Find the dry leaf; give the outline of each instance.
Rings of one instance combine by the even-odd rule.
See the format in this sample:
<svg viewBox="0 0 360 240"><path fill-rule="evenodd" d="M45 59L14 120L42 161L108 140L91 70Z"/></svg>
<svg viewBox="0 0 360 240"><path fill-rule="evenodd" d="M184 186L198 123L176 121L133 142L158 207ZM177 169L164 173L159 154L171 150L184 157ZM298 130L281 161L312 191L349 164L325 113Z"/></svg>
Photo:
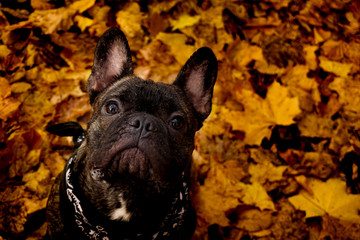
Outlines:
<svg viewBox="0 0 360 240"><path fill-rule="evenodd" d="M236 224L237 228L244 229L250 232L258 232L262 230L267 229L271 226L273 220L272 217L272 212L270 211L261 211L257 209L246 209L248 210L241 211L238 215L238 221Z"/></svg>
<svg viewBox="0 0 360 240"><path fill-rule="evenodd" d="M347 77L349 74L351 70L352 66L352 64L336 62L337 61L331 61L324 57L320 56L319 59L320 61L319 66L325 71L333 73L338 76L343 77Z"/></svg>
<svg viewBox="0 0 360 240"><path fill-rule="evenodd" d="M257 207L262 210L268 209L269 210L275 210L275 206L272 200L267 193L264 188L260 183L256 182L255 182L251 184L242 184L244 192L244 197L241 198L242 202L248 205L254 206Z"/></svg>
<svg viewBox="0 0 360 240"><path fill-rule="evenodd" d="M185 63L195 50L194 46L188 45L186 45L187 38L184 34L176 33L166 33L160 32L156 37L156 39L160 40L160 41L169 46L170 49L172 54L179 63Z"/></svg>
<svg viewBox="0 0 360 240"><path fill-rule="evenodd" d="M81 30L82 31L86 31L84 30L94 24L94 21L92 19L78 15L76 17L75 15L74 21L76 24Z"/></svg>
<svg viewBox="0 0 360 240"><path fill-rule="evenodd" d="M116 21L124 32L128 39L129 38L134 38L135 36L142 35L142 31L141 26L144 16L140 11L140 7L138 3L132 2L134 3L129 3L125 8L119 11L116 15Z"/></svg>
<svg viewBox="0 0 360 240"><path fill-rule="evenodd" d="M205 180L204 184L200 186L198 190L193 197L194 206L197 210L198 216L206 221L210 225L215 223L221 226L229 226L229 220L226 216L226 212L232 209L235 209L239 204L239 199L243 198L244 194L243 190L244 184L242 184L236 180L229 179L226 172L230 173L232 169L227 169L219 164L215 164L215 166L210 169ZM212 186L218 186L215 188Z"/></svg>
<svg viewBox="0 0 360 240"><path fill-rule="evenodd" d="M349 78L342 78L338 77L340 78L335 78L334 81L329 84L329 89L336 91L339 95L339 103L342 104L345 111L346 115L351 116L357 115L360 111L360 99L357 97L353 97L356 96L360 96L360 91L359 80L353 80Z"/></svg>
<svg viewBox="0 0 360 240"><path fill-rule="evenodd" d="M178 19L174 20L170 19L170 23L172 27L172 30L181 29L183 28L192 26L199 22L200 18L200 16L199 15L195 16L191 16L185 13L179 16Z"/></svg>
<svg viewBox="0 0 360 240"><path fill-rule="evenodd" d="M0 119L1 119L5 121L9 118L13 116L17 111L18 113L18 108L20 105L22 103L17 100L12 98L8 98L6 99L5 99L0 102Z"/></svg>
<svg viewBox="0 0 360 240"><path fill-rule="evenodd" d="M92 7L95 4L96 0L76 0L78 1L73 1L73 3L68 7L71 9L73 9L78 12L81 13Z"/></svg>
<svg viewBox="0 0 360 240"><path fill-rule="evenodd" d="M118 26L126 33L132 52L135 72L142 77L169 83L174 80L181 67L197 48L207 46L213 50L218 60L218 76L214 91L212 112L195 139L193 193L194 205L199 218L194 239L344 239L359 239L359 223L343 220L360 221L356 209L358 196L345 193L345 183L335 177L342 176L353 193L360 193L359 163L360 133L360 44L358 40L360 13L360 4L353 0L288 0L240 1L211 0L199 1L138 1L50 0L2 1L0 11L0 160L0 239L26 238L31 239L42 239L46 231L45 219L36 218L39 229L23 232L25 222L32 219L31 214L44 208L51 182L62 169L72 150L72 139L56 137L43 131L48 124L77 120L85 128L91 111L85 85L90 74L97 40L110 26ZM291 194L297 206L305 212L295 210L288 201ZM306 180L311 176L328 180L324 182L314 179ZM305 214L321 216L305 220ZM310 194L306 195L304 190L299 191L299 184ZM329 204L320 207L313 204Z"/></svg>
<svg viewBox="0 0 360 240"><path fill-rule="evenodd" d="M249 172L251 175L251 182L258 182L263 185L268 182L272 182L279 181L283 178L283 174L287 168L287 166L279 166L277 167L268 161L265 162L261 164L250 164L249 167Z"/></svg>
<svg viewBox="0 0 360 240"><path fill-rule="evenodd" d="M309 193L302 191L297 195L289 198L289 201L297 208L302 210L306 212L306 217L308 218L327 215L338 218L342 220L348 221L356 223L360 223L360 218L359 214L360 206L360 196L356 195L348 194L346 191L346 183L341 180L336 178L332 178L324 182L320 180L314 179L309 179L308 184L314 194L312 197Z"/></svg>
<svg viewBox="0 0 360 240"><path fill-rule="evenodd" d="M75 13L76 11L72 9L68 9L63 7L62 8L46 10L36 10L30 15L29 20L34 26L39 27L40 27L45 34L51 34L59 30L68 30L73 24L72 17Z"/></svg>
<svg viewBox="0 0 360 240"><path fill-rule="evenodd" d="M25 187L32 192L37 194L40 196L48 195L47 194L49 190L50 176L50 172L45 166L42 162L39 168L37 171L24 174L23 177L22 181L25 182ZM31 154L31 153L32 152L28 153Z"/></svg>
<svg viewBox="0 0 360 240"><path fill-rule="evenodd" d="M255 45L251 45L246 41L242 41L238 43L237 43L228 50L229 58L236 68L243 68L247 66L251 61L265 61L263 56L263 52L261 48Z"/></svg>
<svg viewBox="0 0 360 240"><path fill-rule="evenodd" d="M282 86L279 83L275 82L269 87L265 100L253 92L246 90L237 93L237 100L243 104L245 109L243 112L226 110L228 109L223 109L222 113L224 121L229 122L232 126L234 130L240 130L245 132L245 137L244 142L251 145L254 144L259 145L264 137L269 138L273 127L277 125L289 125L294 123L294 117L301 113L299 106L299 102L298 98L288 96L288 91L286 87Z"/></svg>

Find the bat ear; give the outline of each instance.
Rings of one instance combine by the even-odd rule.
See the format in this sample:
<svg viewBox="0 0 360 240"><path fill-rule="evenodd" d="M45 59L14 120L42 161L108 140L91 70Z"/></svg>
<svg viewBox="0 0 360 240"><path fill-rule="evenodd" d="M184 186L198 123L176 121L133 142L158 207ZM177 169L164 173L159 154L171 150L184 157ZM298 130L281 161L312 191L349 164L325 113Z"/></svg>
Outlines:
<svg viewBox="0 0 360 240"><path fill-rule="evenodd" d="M88 92L90 96L90 100L92 103L96 96L115 81L118 79L127 75L133 74L133 69L131 56L131 52L127 41L125 36L123 32L117 28L110 28L101 36L97 44L95 51L94 62L92 68L92 72L88 80L87 87Z"/></svg>
<svg viewBox="0 0 360 240"><path fill-rule="evenodd" d="M177 77L173 84L181 88L185 93L188 99L189 99L198 115L198 116L201 121L204 121L211 112L211 101L213 93L213 88L216 80L217 74L217 60L214 54L211 49L205 47L197 50L190 58L183 67Z"/></svg>

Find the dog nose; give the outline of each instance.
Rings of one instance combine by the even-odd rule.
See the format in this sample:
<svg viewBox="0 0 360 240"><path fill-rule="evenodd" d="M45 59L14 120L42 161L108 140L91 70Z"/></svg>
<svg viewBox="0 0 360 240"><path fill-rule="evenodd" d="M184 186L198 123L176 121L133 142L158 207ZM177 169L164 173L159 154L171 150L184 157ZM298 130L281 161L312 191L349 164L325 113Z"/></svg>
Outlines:
<svg viewBox="0 0 360 240"><path fill-rule="evenodd" d="M141 125L141 123L139 119L132 119L129 123L129 125L135 128L139 128Z"/></svg>
<svg viewBox="0 0 360 240"><path fill-rule="evenodd" d="M130 120L129 123L129 125L138 131L151 132L157 132L158 130L158 128L155 120L150 116L138 116Z"/></svg>
<svg viewBox="0 0 360 240"><path fill-rule="evenodd" d="M146 123L145 121L145 130L149 132L157 132L158 129L157 128L155 125L156 125L155 123L151 121L147 121Z"/></svg>

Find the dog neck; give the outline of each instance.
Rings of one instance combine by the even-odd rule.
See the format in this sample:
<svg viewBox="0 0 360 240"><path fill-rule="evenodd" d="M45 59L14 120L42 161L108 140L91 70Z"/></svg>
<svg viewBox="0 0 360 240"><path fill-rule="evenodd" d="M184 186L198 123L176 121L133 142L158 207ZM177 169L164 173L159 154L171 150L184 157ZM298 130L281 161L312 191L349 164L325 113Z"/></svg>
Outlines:
<svg viewBox="0 0 360 240"><path fill-rule="evenodd" d="M88 205L82 201L81 193L78 190L76 173L74 170L77 164L77 154L76 150L69 160L65 168L64 175L64 188L65 198L69 205L72 209L73 219L78 230L89 239L109 239L112 235L111 231L112 227L107 228L107 224L103 225L101 220L101 224L93 218L88 218L86 212L84 212L84 206ZM158 230L150 235L146 234L148 239L162 239L171 238L171 232L177 232L177 230L182 228L190 207L189 196L189 190L188 183L183 175L182 187L173 199L171 204L171 208L168 215L166 215L163 221L162 221ZM144 237L143 233L139 232L140 233L133 233L133 237L140 238ZM123 231L127 231L126 226ZM122 223L126 225L128 223Z"/></svg>
<svg viewBox="0 0 360 240"><path fill-rule="evenodd" d="M81 201L80 200L75 192L73 178L73 172L72 170L76 162L77 155L75 154L70 157L70 158L66 166L65 171L65 190L67 197L67 199L71 204L73 208L74 216L75 221L77 226L81 231L85 235L90 239L101 239L105 240L109 239L109 235L105 229L100 225L95 225L89 222L89 221L84 214Z"/></svg>

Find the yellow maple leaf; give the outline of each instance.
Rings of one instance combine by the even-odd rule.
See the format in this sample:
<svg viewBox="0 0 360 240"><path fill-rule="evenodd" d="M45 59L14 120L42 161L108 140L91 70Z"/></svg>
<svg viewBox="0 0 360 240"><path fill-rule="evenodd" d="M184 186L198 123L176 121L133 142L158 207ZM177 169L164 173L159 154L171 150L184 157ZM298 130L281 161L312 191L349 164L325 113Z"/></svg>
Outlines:
<svg viewBox="0 0 360 240"><path fill-rule="evenodd" d="M275 74L280 75L284 73L286 71L285 68L281 68L277 66L274 64L269 64L266 60L262 60L260 61L256 61L254 67L254 69L258 70L260 73L273 75Z"/></svg>
<svg viewBox="0 0 360 240"><path fill-rule="evenodd" d="M140 5L134 2L129 4L124 8L118 12L117 11L116 17L116 21L120 26L120 27L128 38L132 38L138 35L143 32L141 27L141 23L144 18L144 14L140 11Z"/></svg>
<svg viewBox="0 0 360 240"><path fill-rule="evenodd" d="M306 91L310 91L314 90L318 88L318 84L315 79L316 78L310 78L306 75L309 73L309 66L305 65L297 65L293 67L285 74L285 75L281 77L281 81L286 85L289 85Z"/></svg>
<svg viewBox="0 0 360 240"><path fill-rule="evenodd" d="M258 182L262 184L263 184L269 181L270 182L280 181L283 177L283 173L287 168L287 166L281 166L275 167L272 163L268 161L264 161L263 163L254 164L250 164L249 169L250 170L248 170L251 175L251 181L254 182Z"/></svg>
<svg viewBox="0 0 360 240"><path fill-rule="evenodd" d="M75 10L80 13L84 12L85 11L90 8L95 4L96 0L77 0L79 1L75 1L68 7Z"/></svg>
<svg viewBox="0 0 360 240"><path fill-rule="evenodd" d="M77 25L81 30L82 32L88 27L89 27L94 24L94 20L90 19L91 18L80 16L82 15L79 15L75 16L74 20Z"/></svg>
<svg viewBox="0 0 360 240"><path fill-rule="evenodd" d="M267 209L271 210L275 210L275 207L273 202L261 184L257 182L255 182L251 184L245 184L241 183L242 186L244 190L244 195L241 199L242 202L248 205L256 206L257 207L262 210Z"/></svg>
<svg viewBox="0 0 360 240"><path fill-rule="evenodd" d="M354 80L351 78L346 78L338 77L333 80L334 81L329 84L329 89L336 91L339 95L339 103L342 104L345 112L347 116L357 116L360 112L360 98L356 96L360 96L360 91L359 82L358 80Z"/></svg>
<svg viewBox="0 0 360 240"><path fill-rule="evenodd" d="M328 59L322 56L320 56L319 59L320 61L319 66L325 71L333 73L338 76L343 77L344 77L348 76L350 72L353 65L354 64L347 63L343 63L335 61L328 60Z"/></svg>
<svg viewBox="0 0 360 240"><path fill-rule="evenodd" d="M39 27L43 30L45 34L51 34L58 30L62 30L66 31L72 26L73 22L72 17L77 13L81 13L93 6L95 4L95 0L81 0L73 2L68 8L62 7L57 9L35 10L29 17L29 21L35 26Z"/></svg>
<svg viewBox="0 0 360 240"><path fill-rule="evenodd" d="M321 95L319 89L319 85L315 78L308 77L308 74L311 68L307 65L302 65L298 64L293 67L288 71L281 77L281 81L284 85L288 87L290 94L299 98L300 104L300 108L306 111L312 111L314 105L321 102Z"/></svg>
<svg viewBox="0 0 360 240"><path fill-rule="evenodd" d="M14 94L23 93L27 91L31 88L31 84L24 82L16 82L11 85L11 92L16 93Z"/></svg>
<svg viewBox="0 0 360 240"><path fill-rule="evenodd" d="M76 14L76 10L68 8L62 7L61 8L46 10L36 10L29 16L29 20L34 26L39 27L40 27L45 34L51 34L55 32L56 31L62 30L67 31L73 24L72 16Z"/></svg>
<svg viewBox="0 0 360 240"><path fill-rule="evenodd" d="M38 194L40 196L45 196L48 192L49 184L51 175L50 174L50 170L47 169L43 163L40 163L40 166L37 171L33 172L30 172L23 175L22 181L25 182L25 187L26 185L27 189L34 193ZM37 150L31 150L34 151L39 151L40 154L40 149Z"/></svg>
<svg viewBox="0 0 360 240"><path fill-rule="evenodd" d="M229 220L226 216L226 212L232 209L235 209L239 204L239 200L244 196L243 189L244 184L234 179L229 174L235 168L228 169L221 164L217 163L213 163L214 165L209 171L203 185L199 186L198 190L194 193L193 198L193 203L199 217L203 219L210 225L215 223L221 226L227 226L230 224Z"/></svg>
<svg viewBox="0 0 360 240"><path fill-rule="evenodd" d="M237 68L247 66L250 62L255 60L258 61L265 61L263 54L262 48L258 46L254 45L250 45L248 41L243 40L238 43L228 50L229 54L228 54L231 61Z"/></svg>
<svg viewBox="0 0 360 240"><path fill-rule="evenodd" d="M288 90L286 87L281 86L278 82L275 82L269 87L267 95L265 100L267 101L273 117L274 121L277 125L289 125L294 123L294 117L302 112L299 108L299 102L298 98L294 97L289 97Z"/></svg>
<svg viewBox="0 0 360 240"><path fill-rule="evenodd" d="M346 193L346 183L339 179L332 178L324 182L320 180L316 179L309 179L308 184L314 194L311 196L308 192L301 190L298 195L289 198L289 201L297 208L306 212L306 217L309 218L314 217L323 216L327 214L334 217L344 220L353 222L360 223L360 217L359 213L360 209L360 195L354 195Z"/></svg>
<svg viewBox="0 0 360 240"><path fill-rule="evenodd" d="M0 45L0 59L4 59L5 58L12 53L10 49L5 45Z"/></svg>
<svg viewBox="0 0 360 240"><path fill-rule="evenodd" d="M1 85L0 92L0 100L7 97L11 94L11 88L9 83L7 79L2 77L0 77L0 87Z"/></svg>
<svg viewBox="0 0 360 240"><path fill-rule="evenodd" d="M1 98L0 101L0 119L6 121L8 117L11 117L17 110L18 112L18 108L21 104L21 102L11 97L2 100Z"/></svg>
<svg viewBox="0 0 360 240"><path fill-rule="evenodd" d="M257 232L269 228L273 222L272 211L261 211L258 209L252 208L241 211L238 215L238 221L236 224L237 228L244 229L250 232Z"/></svg>
<svg viewBox="0 0 360 240"><path fill-rule="evenodd" d="M200 21L200 17L199 15L193 16L188 15L187 13L183 13L177 18L179 19L172 20L174 19L170 19L170 23L172 27L172 31L173 30L179 29L187 27L192 26Z"/></svg>
<svg viewBox="0 0 360 240"><path fill-rule="evenodd" d="M306 65L312 70L315 70L317 68L318 64L317 57L315 53L318 49L318 46L308 45L304 45L304 51L305 55L304 56L306 61Z"/></svg>
<svg viewBox="0 0 360 240"><path fill-rule="evenodd" d="M187 38L187 36L183 34L179 33L166 33L160 32L155 38L159 40L165 44L168 45L172 53L177 61L182 64L185 63L195 50L194 46L188 45L186 44Z"/></svg>
<svg viewBox="0 0 360 240"><path fill-rule="evenodd" d="M315 114L306 114L298 123L298 127L300 131L302 136L311 137L313 137L330 138L334 136L334 131L333 127L334 123L332 119L328 117L324 117L322 118L318 116ZM336 123L339 124L339 122Z"/></svg>
<svg viewBox="0 0 360 240"><path fill-rule="evenodd" d="M0 92L0 119L6 121L8 117L11 117L17 110L18 112L18 107L20 106L21 102L14 98L10 96L11 94L11 87L7 79L2 77L0 77L0 87L1 85Z"/></svg>
<svg viewBox="0 0 360 240"><path fill-rule="evenodd" d="M237 101L244 105L245 111L236 111L223 108L222 111L223 121L230 123L234 130L239 130L245 132L245 136L244 143L251 145L260 145L263 138L265 137L269 138L273 127L277 125L289 125L294 123L294 117L301 113L299 106L299 101L297 97L288 97L288 89L277 82L274 82L269 88L265 99L263 99L252 91L248 90L244 90L236 92Z"/></svg>

